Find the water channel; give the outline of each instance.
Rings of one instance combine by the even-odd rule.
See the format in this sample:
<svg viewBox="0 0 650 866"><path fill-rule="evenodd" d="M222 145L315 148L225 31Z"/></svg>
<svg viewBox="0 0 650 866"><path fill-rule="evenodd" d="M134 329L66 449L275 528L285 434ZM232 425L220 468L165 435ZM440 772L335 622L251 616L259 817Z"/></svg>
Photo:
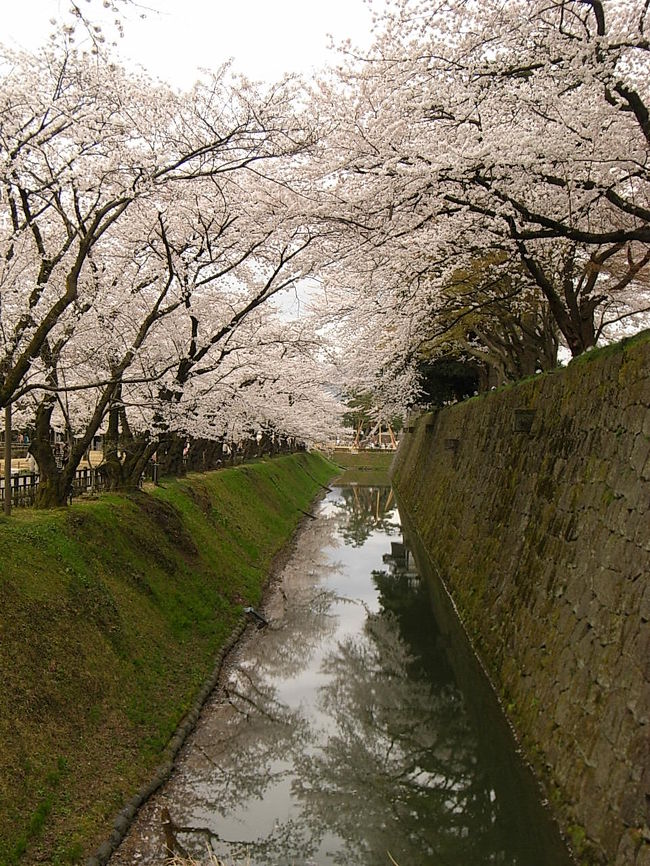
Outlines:
<svg viewBox="0 0 650 866"><path fill-rule="evenodd" d="M164 842L161 815L170 823L177 843L186 854L203 859L208 848L230 863L254 866L379 866L396 862L400 866L569 866L569 857L516 753L511 736L449 610L430 577L421 576L405 543L400 519L391 488L350 486L333 489L315 508L316 518L303 525L292 555L269 594L263 611L270 624L262 630L251 629L230 658L223 684L211 697L169 783L143 808L129 836L111 860L111 866L161 863Z"/></svg>

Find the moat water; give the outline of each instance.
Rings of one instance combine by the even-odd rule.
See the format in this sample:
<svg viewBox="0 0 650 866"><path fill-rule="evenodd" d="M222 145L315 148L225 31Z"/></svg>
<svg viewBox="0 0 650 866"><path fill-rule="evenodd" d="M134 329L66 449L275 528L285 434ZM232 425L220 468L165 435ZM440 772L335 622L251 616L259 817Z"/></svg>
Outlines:
<svg viewBox="0 0 650 866"><path fill-rule="evenodd" d="M268 594L263 611L270 624L261 630L251 629L229 659L223 685L210 699L169 783L143 808L129 836L111 860L112 866L163 863L165 838L160 813L167 815L179 851L204 860L208 849L226 862L254 866L323 866L327 864L423 866L569 866L569 857L518 754L493 696L440 593L432 588L433 577L421 575L405 542L400 517L390 488L350 486L333 489L315 508L316 519L302 527L292 555Z"/></svg>

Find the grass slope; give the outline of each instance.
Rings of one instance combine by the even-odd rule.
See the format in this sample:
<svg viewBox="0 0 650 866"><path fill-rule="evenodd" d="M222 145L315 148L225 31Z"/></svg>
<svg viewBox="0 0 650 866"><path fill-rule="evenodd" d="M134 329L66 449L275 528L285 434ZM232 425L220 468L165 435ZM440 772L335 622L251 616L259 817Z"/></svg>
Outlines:
<svg viewBox="0 0 650 866"><path fill-rule="evenodd" d="M213 666L216 654L231 632L244 605L258 603L274 557L287 542L313 497L334 473L334 467L318 455L299 454L173 481L151 492L127 496L110 495L55 511L20 511L0 523L0 864L74 863L89 855L110 830L110 822L121 806L151 774L167 742Z"/></svg>
<svg viewBox="0 0 650 866"><path fill-rule="evenodd" d="M388 474L395 452L379 450L364 450L356 453L340 451L335 451L330 458L341 468L342 473L338 478L341 483L374 486L390 485Z"/></svg>

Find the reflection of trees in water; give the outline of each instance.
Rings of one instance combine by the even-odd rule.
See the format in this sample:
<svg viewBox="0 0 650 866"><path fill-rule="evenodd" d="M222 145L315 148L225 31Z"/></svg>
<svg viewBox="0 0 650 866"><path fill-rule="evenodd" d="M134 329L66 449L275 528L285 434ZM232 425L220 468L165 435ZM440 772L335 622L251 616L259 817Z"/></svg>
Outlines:
<svg viewBox="0 0 650 866"><path fill-rule="evenodd" d="M204 727L198 730L182 771L175 776L170 805L180 842L187 851L196 856L204 855L207 842L219 854L238 851L238 840L226 836L222 830L225 817L236 815L251 803L272 799L278 786L286 785L293 774L293 756L309 749L313 734L300 708L291 708L279 698L278 683L295 677L308 665L315 650L336 627L336 618L330 611L336 595L320 586L320 582L335 568L324 553L325 548L334 546L340 516L337 511L329 517L307 525L301 535L300 550L285 567L283 580L291 597L280 588L286 602L281 628L272 623L245 646L245 660L233 667L219 707L214 707ZM276 822L266 838L248 845L247 849L256 862L303 861L313 855L319 841L290 821Z"/></svg>
<svg viewBox="0 0 650 866"><path fill-rule="evenodd" d="M234 671L226 689L226 704L212 729L209 724L198 733L182 773L175 778L172 796L177 839L189 855L199 858L205 856L206 844L216 855L230 855L237 862L265 863L278 862L303 862L313 854L319 844L302 827L302 821L276 821L266 837L249 843L243 842L231 821L224 830L224 818L235 816L252 803L272 799L279 788L287 786L294 774L293 755L302 754L310 745L312 732L300 709L293 709L278 699L277 690L266 678L266 674L247 665Z"/></svg>
<svg viewBox="0 0 650 866"><path fill-rule="evenodd" d="M320 671L329 678L319 692L318 710L327 716L324 730L282 700L280 677L294 677L336 623L330 610L335 596L319 587L319 576L333 566L324 559L322 549L335 546L333 530L348 532L352 543L377 528L376 513L395 535L388 489L380 489L379 510L366 519L356 517L354 487L341 492L345 501L329 520L309 525L305 547L293 562L285 629L273 631L273 623L247 650L247 661L235 669L227 689L228 701L211 730L209 722L199 734L173 792L182 843L191 854L202 855L209 839L215 853L245 856L234 837L238 827L226 834L224 819L244 815L254 802L283 802L289 789L292 794L291 816L275 822L268 832L245 849L253 864L312 863L333 836L336 863L366 866L388 863L387 850L403 866L478 866L483 863L524 863L503 850L504 827L498 804L479 766L477 743L449 669L442 663L438 637L424 590L412 575L390 565L392 571L372 574L380 595L380 613L369 616L363 634L343 640L328 655ZM376 506L377 488L355 488L362 499Z"/></svg>
<svg viewBox="0 0 650 866"><path fill-rule="evenodd" d="M313 863L313 858L318 849L319 842L310 835L309 829L305 827L301 818L295 819L289 818L282 822L276 822L271 833L264 839L242 847L240 851L231 846L231 850L234 862L245 864L261 864L261 866L271 866L271 864L298 864Z"/></svg>
<svg viewBox="0 0 650 866"><path fill-rule="evenodd" d="M412 657L410 672L417 677L426 677L430 683L443 684L454 682L454 676L446 655L446 641L439 629L431 608L429 596L425 582L413 579L411 573L401 573L393 567L390 571L373 571L372 575L373 581L379 593L380 611L393 615L399 625L400 636L405 642Z"/></svg>
<svg viewBox="0 0 650 866"><path fill-rule="evenodd" d="M368 618L365 636L345 640L327 660L326 670L333 679L321 691L321 707L335 719L336 729L319 752L302 758L294 789L305 805L306 818L317 833L334 831L346 842L337 862L383 863L388 849L400 862L424 864L490 863L489 852L496 853L488 838L494 817L490 793L476 774L476 747L458 692L450 685L434 692L427 681L410 677L413 660L400 636L394 616L379 614Z"/></svg>
<svg viewBox="0 0 650 866"><path fill-rule="evenodd" d="M259 674L279 679L291 679L297 677L309 664L318 647L336 630L337 618L331 611L332 605L337 599L336 593L312 585L292 594L291 603L286 612L281 629L275 629L272 621L270 628L266 629L259 647L260 652L255 652L254 663Z"/></svg>
<svg viewBox="0 0 650 866"><path fill-rule="evenodd" d="M239 669L228 684L226 692L227 704L213 711L215 724L208 724L197 732L191 753L175 781L174 799L179 802L184 811L207 811L217 817L236 811L245 800L262 800L268 788L284 780L288 775L287 755L304 747L309 738L308 726L299 710L291 709L278 700L275 688L252 670Z"/></svg>
<svg viewBox="0 0 650 866"><path fill-rule="evenodd" d="M284 600L281 623L277 630L272 617L271 628L264 632L264 640L254 648L254 666L260 673L267 672L270 677L289 679L298 676L309 664L317 647L335 631L337 620L331 609L337 594L321 586L340 566L330 561L324 551L335 546L339 518L337 513L309 523L301 532L299 550L285 566L280 592Z"/></svg>
<svg viewBox="0 0 650 866"><path fill-rule="evenodd" d="M371 487L347 486L340 488L341 500L337 504L345 516L339 531L345 544L355 547L361 547L373 531L382 531L388 535L394 535L400 532L399 524L395 520L397 511L392 489L388 487Z"/></svg>
<svg viewBox="0 0 650 866"><path fill-rule="evenodd" d="M207 841L215 853L222 854L238 844L238 839L223 833L223 818L240 812L246 804L272 797L274 789L288 782L294 773L292 756L308 748L312 734L301 710L288 707L280 698L263 665L257 666L254 660L233 670L225 689L225 705L213 711L214 725L209 722L198 732L182 772L175 779L173 797L176 823L180 826L179 839L188 852L196 856L204 855ZM310 856L312 843L298 834L292 835L286 825L277 822L268 838L249 846L251 853L261 857L275 850L297 857Z"/></svg>

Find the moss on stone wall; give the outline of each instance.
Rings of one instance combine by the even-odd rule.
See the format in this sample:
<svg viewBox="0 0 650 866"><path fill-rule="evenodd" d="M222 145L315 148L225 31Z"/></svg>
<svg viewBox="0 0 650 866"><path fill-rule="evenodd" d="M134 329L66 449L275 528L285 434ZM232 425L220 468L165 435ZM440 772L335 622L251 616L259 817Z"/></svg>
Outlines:
<svg viewBox="0 0 650 866"><path fill-rule="evenodd" d="M393 482L424 545L442 572L466 626L507 705L511 718L543 779L560 820L584 863L639 864L650 862L646 792L650 789L650 688L648 680L650 595L650 336L647 332L631 341L591 353L562 369L426 416L405 433L393 467ZM529 432L515 430L517 409L535 410Z"/></svg>

